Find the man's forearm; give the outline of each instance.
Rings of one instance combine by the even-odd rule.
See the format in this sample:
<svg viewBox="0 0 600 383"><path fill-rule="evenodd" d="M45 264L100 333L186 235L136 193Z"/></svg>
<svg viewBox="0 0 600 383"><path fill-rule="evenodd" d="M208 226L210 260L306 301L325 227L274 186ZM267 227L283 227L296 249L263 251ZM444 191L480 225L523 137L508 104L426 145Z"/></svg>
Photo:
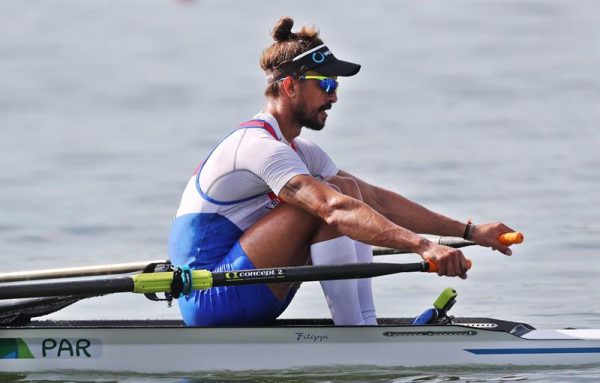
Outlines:
<svg viewBox="0 0 600 383"><path fill-rule="evenodd" d="M317 216L337 230L339 233L359 241L373 245L403 249L422 254L431 247L431 243L413 232L396 224L364 202L349 196L340 193L326 184L307 175L298 175L290 180L279 193L279 197L289 204L296 206Z"/></svg>
<svg viewBox="0 0 600 383"><path fill-rule="evenodd" d="M430 210L423 206L400 195L391 191L378 187L374 187L373 196L371 201L366 201L368 204L373 203L372 207L393 222L416 233L463 237L466 224Z"/></svg>
<svg viewBox="0 0 600 383"><path fill-rule="evenodd" d="M466 226L466 222L461 222L432 211L417 203L389 190L376 186L370 184L344 171L340 171L340 176L351 177L356 181L360 189L364 202L396 224L417 233L462 237Z"/></svg>

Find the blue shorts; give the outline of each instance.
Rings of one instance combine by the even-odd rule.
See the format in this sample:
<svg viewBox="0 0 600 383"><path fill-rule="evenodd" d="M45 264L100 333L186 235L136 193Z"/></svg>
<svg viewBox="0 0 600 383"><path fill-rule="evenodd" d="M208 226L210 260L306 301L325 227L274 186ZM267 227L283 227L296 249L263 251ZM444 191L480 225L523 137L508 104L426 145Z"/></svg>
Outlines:
<svg viewBox="0 0 600 383"><path fill-rule="evenodd" d="M189 326L217 326L265 324L274 321L287 307L295 294L294 288L284 300L278 300L266 284L256 284L252 285L228 286L215 287L207 290L194 291L188 296L177 299L184 322ZM256 269L237 241L233 247L223 259L212 266L209 270L215 272L238 270Z"/></svg>

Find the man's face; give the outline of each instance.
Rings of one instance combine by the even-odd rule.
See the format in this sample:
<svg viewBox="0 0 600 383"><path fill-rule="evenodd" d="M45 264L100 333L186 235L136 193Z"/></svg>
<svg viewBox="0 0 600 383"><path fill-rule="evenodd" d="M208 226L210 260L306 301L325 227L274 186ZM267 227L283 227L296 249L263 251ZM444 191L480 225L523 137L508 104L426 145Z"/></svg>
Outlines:
<svg viewBox="0 0 600 383"><path fill-rule="evenodd" d="M319 85L319 80L309 79L296 80L299 82L299 95L297 103L295 105L295 116L302 126L317 131L323 129L328 116L326 111L331 109L333 103L337 102L337 94L334 92L329 94ZM309 71L305 74L308 76L323 76L316 72Z"/></svg>

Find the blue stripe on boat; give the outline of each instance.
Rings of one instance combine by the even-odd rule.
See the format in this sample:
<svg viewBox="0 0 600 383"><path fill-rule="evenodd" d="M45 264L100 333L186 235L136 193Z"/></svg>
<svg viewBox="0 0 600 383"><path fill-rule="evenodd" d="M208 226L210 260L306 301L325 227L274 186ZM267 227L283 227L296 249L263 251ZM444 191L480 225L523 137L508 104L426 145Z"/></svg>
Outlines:
<svg viewBox="0 0 600 383"><path fill-rule="evenodd" d="M571 354L584 353L600 353L600 347L581 347L577 348L513 348L491 349L464 349L472 354L481 355L513 354L554 354L567 353Z"/></svg>

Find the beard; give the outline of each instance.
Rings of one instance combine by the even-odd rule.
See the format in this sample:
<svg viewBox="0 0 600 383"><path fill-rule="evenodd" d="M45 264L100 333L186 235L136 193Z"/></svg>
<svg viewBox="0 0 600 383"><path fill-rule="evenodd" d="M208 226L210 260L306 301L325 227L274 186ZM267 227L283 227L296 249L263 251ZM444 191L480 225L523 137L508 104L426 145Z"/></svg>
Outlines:
<svg viewBox="0 0 600 383"><path fill-rule="evenodd" d="M307 128L312 130L319 131L323 129L325 125L325 120L320 121L318 117L319 113L327 110L331 109L332 104L324 104L315 112L309 112L304 105L299 105L295 112L295 119L303 126Z"/></svg>

